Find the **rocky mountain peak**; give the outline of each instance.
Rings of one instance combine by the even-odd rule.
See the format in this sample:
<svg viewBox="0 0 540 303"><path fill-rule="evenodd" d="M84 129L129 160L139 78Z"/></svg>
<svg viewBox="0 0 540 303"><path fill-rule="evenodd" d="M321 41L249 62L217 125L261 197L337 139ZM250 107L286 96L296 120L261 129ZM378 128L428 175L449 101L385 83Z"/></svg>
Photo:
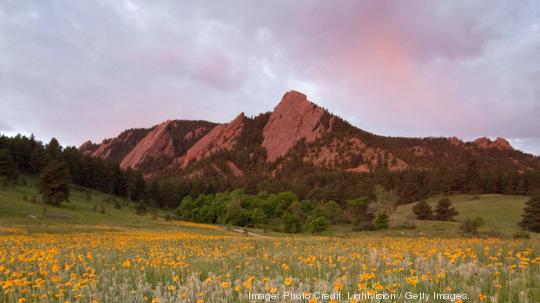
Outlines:
<svg viewBox="0 0 540 303"><path fill-rule="evenodd" d="M288 91L282 98L281 102L276 106L263 130L263 135L264 139L262 145L266 149L267 155L267 160L271 162L284 155L300 140L305 138L306 142L311 142L321 137L325 131L324 127L320 122L325 112L324 110L308 100L306 95L296 91Z"/></svg>

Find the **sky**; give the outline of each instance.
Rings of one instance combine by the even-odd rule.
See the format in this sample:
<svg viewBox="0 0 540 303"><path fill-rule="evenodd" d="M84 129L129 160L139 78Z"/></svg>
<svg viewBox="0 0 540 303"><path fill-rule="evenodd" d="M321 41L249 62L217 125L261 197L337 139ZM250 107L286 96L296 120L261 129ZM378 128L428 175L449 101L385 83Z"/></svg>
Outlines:
<svg viewBox="0 0 540 303"><path fill-rule="evenodd" d="M220 122L230 121L241 112L252 115L272 110L285 92L294 89L307 94L309 99L363 129L382 135L417 137L430 136L456 136L466 140L482 137L505 137L517 148L540 156L540 1L381 1L271 0L265 1L85 0L61 1L1 0L0 5L0 133L11 135L16 133L35 134L37 138L47 141L54 136L63 144L78 145L90 138L95 143L133 127L149 127L168 119L199 119Z"/></svg>

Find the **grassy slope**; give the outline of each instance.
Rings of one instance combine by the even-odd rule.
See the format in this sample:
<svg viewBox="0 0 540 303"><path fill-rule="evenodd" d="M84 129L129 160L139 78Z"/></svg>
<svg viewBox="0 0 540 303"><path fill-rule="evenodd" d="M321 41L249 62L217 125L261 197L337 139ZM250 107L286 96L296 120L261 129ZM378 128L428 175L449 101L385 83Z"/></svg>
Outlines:
<svg viewBox="0 0 540 303"><path fill-rule="evenodd" d="M484 218L485 224L481 230L493 230L505 233L511 233L519 230L518 222L520 221L524 206L528 199L526 196L518 196L490 194L476 196L472 195L454 195L449 197L453 205L460 213L456 218L456 222L420 221L415 221L419 230L430 231L445 229L449 229L457 231L459 227L459 223L468 218L473 218L478 216ZM402 219L414 218L414 214L412 210L413 204L409 204L398 207L397 216ZM434 208L441 197L433 197L426 200Z"/></svg>
<svg viewBox="0 0 540 303"><path fill-rule="evenodd" d="M58 232L106 230L146 229L159 230L175 230L217 234L228 233L224 228L176 221L168 222L150 215L137 216L131 206L125 206L121 209L115 209L111 203L105 202L108 196L102 193L81 188L73 187L69 203L65 203L60 207L47 206L39 202L39 195L37 191L37 179L32 177L26 177L27 184L15 186L0 190L0 234L7 232L11 228L21 228L29 232ZM524 205L528 198L524 196L491 195L478 196L466 195L456 195L449 197L454 206L460 213L456 222L424 221L415 220L416 230L391 230L381 233L385 234L456 236L459 232L459 223L465 219L480 216L485 220L485 225L481 230L495 230L509 235L520 229L517 224L520 220ZM399 207L396 213L399 220L403 221L414 218L412 210L413 203ZM335 225L327 233L333 235L348 234L353 227L349 225ZM434 207L441 197L428 198L428 202ZM276 236L285 236L285 234L252 230L260 233ZM106 214L95 212L94 207L101 208L103 205L106 209ZM86 191L90 191L92 199L88 201L86 197ZM36 197L38 202L31 203L32 197ZM42 210L47 207L46 213ZM127 201L122 202L128 205Z"/></svg>
<svg viewBox="0 0 540 303"><path fill-rule="evenodd" d="M106 194L78 187L72 187L69 202L65 203L60 207L47 206L41 202L37 189L37 179L32 177L25 177L27 184L8 187L0 190L0 233L16 228L21 228L29 232L63 232L76 231L81 232L97 230L123 230L137 228L159 230L170 230L189 231L207 233L221 233L225 231L208 226L208 228L201 224L197 225L177 221L168 222L155 216L148 215L138 216L126 200L121 202L125 205L122 209L117 209L105 200L109 197ZM106 208L105 215L95 210L95 206L99 210L102 206ZM90 192L91 200L87 200L86 192ZM33 196L38 202L31 202Z"/></svg>

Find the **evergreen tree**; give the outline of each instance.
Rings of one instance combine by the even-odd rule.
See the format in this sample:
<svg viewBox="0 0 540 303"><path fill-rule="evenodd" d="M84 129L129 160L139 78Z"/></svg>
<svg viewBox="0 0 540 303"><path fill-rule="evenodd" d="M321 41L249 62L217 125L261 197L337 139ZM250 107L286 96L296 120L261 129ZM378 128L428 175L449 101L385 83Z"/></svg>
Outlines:
<svg viewBox="0 0 540 303"><path fill-rule="evenodd" d="M478 167L476 161L472 160L467 163L466 176L465 174L466 189L470 192L476 193L479 191L480 187L480 175L478 171Z"/></svg>
<svg viewBox="0 0 540 303"><path fill-rule="evenodd" d="M15 179L17 175L16 172L16 166L14 161L8 149L0 149L0 179L4 179L1 181L6 183Z"/></svg>
<svg viewBox="0 0 540 303"><path fill-rule="evenodd" d="M61 157L62 149L62 148L56 138L52 138L45 148L45 165L53 160L57 160Z"/></svg>
<svg viewBox="0 0 540 303"><path fill-rule="evenodd" d="M452 206L451 202L448 198L444 198L440 200L439 201L435 209L435 218L436 220L447 221L451 221L460 213L453 207Z"/></svg>
<svg viewBox="0 0 540 303"><path fill-rule="evenodd" d="M30 173L38 174L41 170L43 167L45 163L45 158L46 158L44 149L41 143L42 142L38 142L40 143L35 145L30 155L29 170Z"/></svg>
<svg viewBox="0 0 540 303"><path fill-rule="evenodd" d="M536 193L526 204L520 225L524 230L540 233L540 194Z"/></svg>
<svg viewBox="0 0 540 303"><path fill-rule="evenodd" d="M69 171L67 166L64 162L57 160L53 160L42 170L40 181L40 192L42 195L45 202L52 205L59 206L63 201L67 201L69 197Z"/></svg>
<svg viewBox="0 0 540 303"><path fill-rule="evenodd" d="M413 208L413 212L415 213L417 219L422 220L429 220L433 218L433 214L431 206L424 200L426 199L421 199L415 204Z"/></svg>

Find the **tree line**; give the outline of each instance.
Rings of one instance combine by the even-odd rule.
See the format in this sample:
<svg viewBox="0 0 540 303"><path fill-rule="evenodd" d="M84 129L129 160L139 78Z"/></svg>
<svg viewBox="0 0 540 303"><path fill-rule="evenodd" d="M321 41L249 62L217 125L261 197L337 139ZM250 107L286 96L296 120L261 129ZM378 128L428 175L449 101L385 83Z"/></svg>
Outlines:
<svg viewBox="0 0 540 303"><path fill-rule="evenodd" d="M82 155L76 147L63 148L55 138L44 144L33 137L18 135L13 137L0 136L0 182L5 186L16 182L23 175L40 175L40 192L45 202L50 204L57 205L69 199L69 184L74 184L121 197L135 202L142 200L145 193L146 183L141 172L132 169L122 170L117 163Z"/></svg>
<svg viewBox="0 0 540 303"><path fill-rule="evenodd" d="M149 206L169 210L174 209L178 217L199 222L252 226L277 225L285 231L318 230L331 223L367 224L364 228L385 228L393 224L393 214L398 205L414 201L421 201L414 207L419 219L450 220L457 214L446 199L440 202L434 215L423 199L429 195L457 193L494 193L532 195L540 186L540 172L536 170L523 173L504 171L480 171L473 160L464 169L455 169L443 167L430 171L416 171L390 172L382 169L371 174L358 174L320 169L299 161L288 163L280 173L271 178L254 174L239 178L227 178L222 176L182 179L166 178L146 180L140 171L129 168L125 170L121 169L118 163L84 155L75 147L62 147L54 137L46 145L32 137L19 135L12 137L0 136L0 184L5 185L16 182L22 174L40 175L40 192L45 202L57 205L69 199L69 184L74 184L121 197L136 203L137 212L144 213ZM526 229L537 229L537 216L528 216L521 225ZM535 213L539 198L534 198L528 206L528 214Z"/></svg>

